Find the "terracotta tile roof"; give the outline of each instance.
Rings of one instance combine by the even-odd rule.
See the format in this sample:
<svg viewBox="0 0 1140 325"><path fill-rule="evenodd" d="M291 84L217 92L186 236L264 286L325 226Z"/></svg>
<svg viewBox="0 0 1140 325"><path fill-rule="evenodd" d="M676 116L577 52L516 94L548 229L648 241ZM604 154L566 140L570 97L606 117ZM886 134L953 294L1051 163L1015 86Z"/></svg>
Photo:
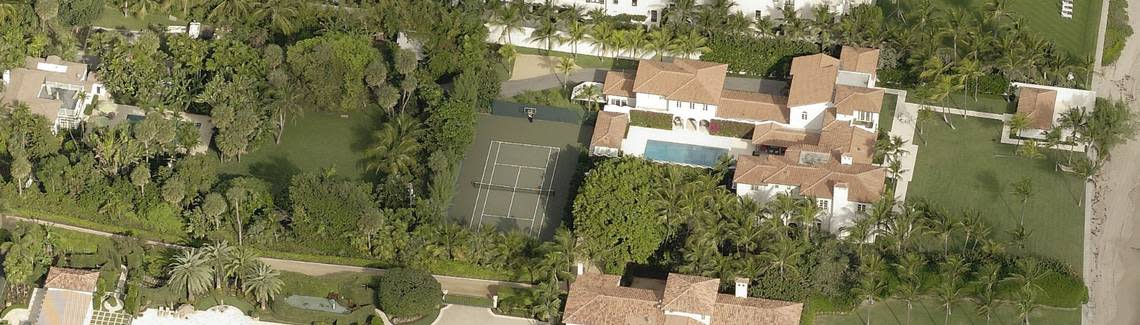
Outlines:
<svg viewBox="0 0 1140 325"><path fill-rule="evenodd" d="M793 59L791 70L792 80L789 94L788 105L793 107L827 102L831 100L838 73L839 60L823 53L819 54L797 57Z"/></svg>
<svg viewBox="0 0 1140 325"><path fill-rule="evenodd" d="M719 287L719 279L708 278L704 277L679 274L670 274L666 284L662 302L662 309L666 311L673 311L691 313L705 315L711 315L712 313Z"/></svg>
<svg viewBox="0 0 1140 325"><path fill-rule="evenodd" d="M836 85L832 102L835 104L838 113L846 115L854 115L854 111L871 112L880 112L882 105L884 94L884 90L871 88L842 85Z"/></svg>
<svg viewBox="0 0 1140 325"><path fill-rule="evenodd" d="M761 156L740 155L737 159L737 165L732 182L746 184L779 184L799 187L800 194L807 196L831 199L833 195L833 189L836 185L845 184L849 190L848 201L869 203L877 200L885 187L886 169L868 164L856 163L852 165L843 165L836 161L832 160L822 164L812 165L799 164L797 155L805 153L798 150L788 150L784 156L769 155Z"/></svg>
<svg viewBox="0 0 1140 325"><path fill-rule="evenodd" d="M762 93L731 90L724 90L721 94L720 103L716 111L716 116L720 118L752 120L757 121L774 121L787 124L789 120L789 110L787 104L787 98L785 97Z"/></svg>
<svg viewBox="0 0 1140 325"><path fill-rule="evenodd" d="M843 46L840 55L840 70L866 73L872 75L876 75L879 61L880 50L871 48L860 48L847 46Z"/></svg>
<svg viewBox="0 0 1140 325"><path fill-rule="evenodd" d="M578 276L570 286L564 310L563 322L570 324L630 324L655 325L664 323L664 315L658 307L658 303L660 299L659 293L652 290L619 286L620 276L597 274L584 274Z"/></svg>
<svg viewBox="0 0 1140 325"><path fill-rule="evenodd" d="M620 149L626 133L629 122L629 115L624 113L602 111L598 113L591 141L591 146L596 146Z"/></svg>
<svg viewBox="0 0 1140 325"><path fill-rule="evenodd" d="M713 320L713 324L754 324L777 325L796 325L800 323L800 318L804 304L800 303L754 298L739 298L732 295L720 294L717 299Z"/></svg>
<svg viewBox="0 0 1140 325"><path fill-rule="evenodd" d="M855 163L859 163L868 164L872 162L877 135L873 132L867 131L861 128L851 126L847 121L830 120L825 122L825 126L820 134L817 146L832 153L835 159L838 160L840 155L845 154L851 155Z"/></svg>
<svg viewBox="0 0 1140 325"><path fill-rule="evenodd" d="M790 147L801 144L808 143L819 143L819 134L811 133L800 130L787 128L775 123L765 123L756 126L753 133L752 143L755 145L770 145L784 147Z"/></svg>
<svg viewBox="0 0 1140 325"><path fill-rule="evenodd" d="M70 325L85 324L93 310L92 305L93 298L92 293L61 290L37 290L31 310L30 320L35 324L42 325Z"/></svg>
<svg viewBox="0 0 1140 325"><path fill-rule="evenodd" d="M740 298L718 293L720 279L670 273L663 291L619 286L620 276L597 274L581 275L571 284L566 304L563 322L568 324L599 325L621 325L625 324L648 325L705 325L693 319L681 316L665 315L665 310L693 313L712 317L709 325L761 324L790 325L799 323L802 304L755 298Z"/></svg>
<svg viewBox="0 0 1140 325"><path fill-rule="evenodd" d="M94 271L55 267L51 267L46 277L44 285L45 288L63 289L77 291L94 293L97 289L97 283L99 276L99 271Z"/></svg>
<svg viewBox="0 0 1140 325"><path fill-rule="evenodd" d="M602 91L603 95L610 95L628 97L634 97L635 95L633 91L634 77L633 73L614 71L608 71L605 80Z"/></svg>
<svg viewBox="0 0 1140 325"><path fill-rule="evenodd" d="M720 98L727 70L726 64L681 59L674 59L672 63L661 62L653 60L640 60L632 89L636 93L645 93L663 96L670 100L711 104L717 104Z"/></svg>
<svg viewBox="0 0 1140 325"><path fill-rule="evenodd" d="M1053 115L1057 96L1057 92L1053 90L1023 86L1019 88L1017 110L1017 114L1024 114L1029 120L1029 127L1042 130L1051 128L1053 120Z"/></svg>

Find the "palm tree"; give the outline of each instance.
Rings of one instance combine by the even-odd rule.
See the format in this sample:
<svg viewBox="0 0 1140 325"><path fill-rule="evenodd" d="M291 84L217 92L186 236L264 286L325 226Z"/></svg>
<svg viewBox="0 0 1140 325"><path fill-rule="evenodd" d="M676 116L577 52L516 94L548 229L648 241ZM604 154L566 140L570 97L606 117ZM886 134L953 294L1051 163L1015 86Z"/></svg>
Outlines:
<svg viewBox="0 0 1140 325"><path fill-rule="evenodd" d="M1013 18L1013 13L1008 9L1009 5L1009 0L988 0L984 7L986 15L986 19L995 25L991 27L995 36L1003 28L1000 28L1005 22Z"/></svg>
<svg viewBox="0 0 1140 325"><path fill-rule="evenodd" d="M560 57L555 66L556 69L562 76L561 80L564 88L569 86L569 74L577 67L573 58L569 57Z"/></svg>
<svg viewBox="0 0 1140 325"><path fill-rule="evenodd" d="M1026 129L1030 123L1028 116L1022 113L1015 113L1008 122L1011 136L1018 135L1021 131Z"/></svg>
<svg viewBox="0 0 1140 325"><path fill-rule="evenodd" d="M203 293L209 290L210 284L213 280L213 270L207 265L209 258L206 253L198 249L191 248L187 250L183 250L179 255L175 256L173 261L170 266L169 274L172 288L176 288L179 290L185 290L188 301L193 301L195 295Z"/></svg>
<svg viewBox="0 0 1140 325"><path fill-rule="evenodd" d="M689 33L679 35L674 41L675 52L683 55L687 59L691 59L695 53L698 57L704 53L710 51L710 48L706 46L707 40L702 36L698 34L696 30L690 30Z"/></svg>
<svg viewBox="0 0 1140 325"><path fill-rule="evenodd" d="M570 43L572 46L572 55L576 58L579 43L587 39L589 31L589 25L577 20L572 20L567 24L566 36L561 40L565 43Z"/></svg>
<svg viewBox="0 0 1140 325"><path fill-rule="evenodd" d="M235 248L231 246L225 241L221 241L205 245L201 250L208 259L208 263L213 270L215 289L220 289L226 282L226 278L228 275L225 268L234 252Z"/></svg>
<svg viewBox="0 0 1140 325"><path fill-rule="evenodd" d="M673 37L670 31L664 28L657 28L648 33L645 48L646 51L650 51L654 53L654 58L660 60L663 54L669 53L670 47L673 42Z"/></svg>
<svg viewBox="0 0 1140 325"><path fill-rule="evenodd" d="M535 42L540 42L545 43L546 55L549 56L554 44L561 44L563 40L555 22L549 19L541 19L538 27L533 30L530 36L531 40Z"/></svg>
<svg viewBox="0 0 1140 325"><path fill-rule="evenodd" d="M957 219L945 212L935 210L937 211L928 211L925 222L927 227L928 233L940 239L942 243L944 256L949 254L948 248L949 244L949 240L953 237L954 233L960 228L961 224Z"/></svg>
<svg viewBox="0 0 1140 325"><path fill-rule="evenodd" d="M581 91L578 95L579 99L588 101L592 111L598 111L599 109L598 105L600 100L603 100L603 95L601 90L601 86L595 85L583 87Z"/></svg>
<svg viewBox="0 0 1140 325"><path fill-rule="evenodd" d="M512 5L505 5L500 7L498 11L491 20L491 24L500 27L499 42L502 43L505 38L507 44L513 44L511 36L514 32L523 30L524 17L519 7L520 6Z"/></svg>
<svg viewBox="0 0 1140 325"><path fill-rule="evenodd" d="M277 29L282 34L287 36L292 34L297 30L294 21L298 14L298 7L301 5L295 0L264 0L263 2L255 4L256 8L254 15L260 19L268 19L270 25Z"/></svg>
<svg viewBox="0 0 1140 325"><path fill-rule="evenodd" d="M1018 317L1022 319L1024 325L1030 325L1030 314L1037 308L1036 301L1036 293L1029 291L1021 291L1016 294L1016 306L1018 314Z"/></svg>
<svg viewBox="0 0 1140 325"><path fill-rule="evenodd" d="M277 127L277 131L275 135L275 143L280 144L287 122L295 120L297 116L303 114L304 108L301 103L305 94L297 89L290 89L282 92L271 102L269 106L272 118Z"/></svg>
<svg viewBox="0 0 1140 325"><path fill-rule="evenodd" d="M870 272L862 275L856 287L852 288L853 293L857 295L864 302L873 305L877 299L884 296L887 289L887 283L882 279L882 275L878 272ZM866 325L870 325L872 320L871 308L867 308Z"/></svg>
<svg viewBox="0 0 1140 325"><path fill-rule="evenodd" d="M242 284L245 274L249 273L258 262L258 256L253 250L235 246L230 255L228 260L224 266L224 275L233 279L233 284L235 288L242 288Z"/></svg>
<svg viewBox="0 0 1140 325"><path fill-rule="evenodd" d="M220 22L226 24L234 24L237 20L244 19L251 16L250 14L254 4L253 0L219 0L209 12L207 18L213 21Z"/></svg>
<svg viewBox="0 0 1140 325"><path fill-rule="evenodd" d="M1024 220L1025 210L1028 201L1035 193L1032 181L1029 177L1025 177L1020 180L1012 183L1010 193L1018 197L1021 202L1021 211L1019 219L1019 225L1024 225Z"/></svg>
<svg viewBox="0 0 1140 325"><path fill-rule="evenodd" d="M623 47L629 50L629 56L635 59L640 59L642 52L647 46L647 34L643 28L635 28L635 29L624 31L620 33Z"/></svg>
<svg viewBox="0 0 1140 325"><path fill-rule="evenodd" d="M613 47L616 42L616 33L614 27L607 21L603 21L593 25L588 35L588 41L594 46L595 50L599 52L598 56L607 56L607 54Z"/></svg>
<svg viewBox="0 0 1140 325"><path fill-rule="evenodd" d="M280 276L279 272L273 269L268 265L264 263L258 263L249 274L243 277L242 289L244 293L253 297L259 304L262 310L267 309L268 301L272 300L280 293L284 283Z"/></svg>
<svg viewBox="0 0 1140 325"><path fill-rule="evenodd" d="M389 175L407 175L414 167L419 165L417 158L417 154L422 147L419 140L424 132L419 121L410 115L399 114L383 124L380 129L372 133L373 143L365 152L369 160L366 165L366 170L385 173Z"/></svg>
<svg viewBox="0 0 1140 325"><path fill-rule="evenodd" d="M1051 272L1045 268L1037 260L1030 258L1020 258L1015 263L1016 269L1001 281L1011 283L1018 287L1023 292L1036 294L1042 292L1043 288L1039 283Z"/></svg>
<svg viewBox="0 0 1140 325"><path fill-rule="evenodd" d="M985 75L984 71L983 71L979 62L975 60L966 59L959 62L959 63L955 68L955 78L957 78L961 84L968 85L971 80L974 84L974 98L977 102L978 84L977 80ZM963 94L963 98L965 98L966 91Z"/></svg>
<svg viewBox="0 0 1140 325"><path fill-rule="evenodd" d="M769 268L776 268L781 276L785 275L788 270L793 273L797 273L799 261L805 252L805 247L797 241L787 240L778 240L772 248L758 255L769 265Z"/></svg>
<svg viewBox="0 0 1140 325"><path fill-rule="evenodd" d="M959 282L961 277L968 268L965 261L956 256L949 256L939 266L942 277L942 281L936 290L936 294L942 303L946 311L945 323L949 325L949 320L952 313L952 307L961 297L962 291L962 287Z"/></svg>
<svg viewBox="0 0 1140 325"><path fill-rule="evenodd" d="M903 256L898 263L893 265L900 280L900 286L896 294L907 303L907 322L909 325L913 306L913 302L921 292L923 283L921 278L922 270L926 265L926 261L920 254L910 253Z"/></svg>

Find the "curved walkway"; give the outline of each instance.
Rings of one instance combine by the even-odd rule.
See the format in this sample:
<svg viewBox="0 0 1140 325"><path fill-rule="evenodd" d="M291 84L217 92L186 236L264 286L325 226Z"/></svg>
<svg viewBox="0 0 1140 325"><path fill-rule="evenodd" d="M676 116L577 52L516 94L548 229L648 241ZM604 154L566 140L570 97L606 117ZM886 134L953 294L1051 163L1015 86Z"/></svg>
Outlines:
<svg viewBox="0 0 1140 325"><path fill-rule="evenodd" d="M374 274L382 274L385 269L291 260L263 257L260 260L278 270L303 274L311 276L319 276L343 272ZM477 279L456 277L441 275L433 275L440 283L442 289L452 294L479 297L490 297L496 292L495 288L501 286L519 288L530 288L531 284ZM38 224L98 236L116 238L126 238L121 235L49 221L8 215L3 215L5 219ZM176 249L187 249L187 246L172 244L149 240L144 240L145 244Z"/></svg>

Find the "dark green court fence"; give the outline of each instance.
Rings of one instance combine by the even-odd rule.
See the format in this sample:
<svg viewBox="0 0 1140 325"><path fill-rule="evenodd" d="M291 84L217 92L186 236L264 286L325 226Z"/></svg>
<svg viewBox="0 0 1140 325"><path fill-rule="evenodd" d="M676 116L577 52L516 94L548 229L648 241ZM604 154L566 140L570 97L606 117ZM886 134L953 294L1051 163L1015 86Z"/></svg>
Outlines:
<svg viewBox="0 0 1140 325"><path fill-rule="evenodd" d="M574 109L570 109L550 106L526 104L522 104L504 101L492 101L491 110L492 115L525 118L527 117L526 108L534 108L534 119L541 120L559 122L574 124L582 124L593 121L596 113Z"/></svg>

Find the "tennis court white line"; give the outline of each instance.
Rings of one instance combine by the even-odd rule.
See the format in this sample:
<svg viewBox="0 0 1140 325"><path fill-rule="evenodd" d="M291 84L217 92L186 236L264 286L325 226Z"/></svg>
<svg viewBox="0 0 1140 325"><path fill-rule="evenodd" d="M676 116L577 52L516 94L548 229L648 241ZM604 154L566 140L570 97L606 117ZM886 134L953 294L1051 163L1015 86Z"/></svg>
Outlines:
<svg viewBox="0 0 1140 325"><path fill-rule="evenodd" d="M508 207L507 215L509 216L510 215L512 210L513 210L513 203L516 196L517 192L516 190L512 190L511 193L511 198ZM518 188L518 181L521 177L521 168L519 168L516 175L516 179L514 182L513 188L516 189Z"/></svg>
<svg viewBox="0 0 1140 325"><path fill-rule="evenodd" d="M498 142L502 144L518 145L519 146L533 147L545 149L560 149L557 147L547 146L528 144L522 143L518 143L506 141L500 141L496 140L491 142Z"/></svg>
<svg viewBox="0 0 1140 325"><path fill-rule="evenodd" d="M494 142L489 144L487 152L485 159L485 163L483 168L481 172L480 182L483 183L485 182L486 171L486 167L490 160L490 153L493 146ZM480 189L476 189L477 195L475 202L473 205L471 217L469 221L469 226L474 227L474 223L475 213L478 208L478 203L481 193Z"/></svg>
<svg viewBox="0 0 1140 325"><path fill-rule="evenodd" d="M490 188L486 188L486 195L484 195L484 200L482 209L480 212L480 224L482 224L483 219L483 215L485 215L486 205L489 200ZM497 162L499 155L501 151L501 144L496 150L495 160L493 161ZM494 173L495 175L496 168L492 167L491 179L493 179ZM517 183L517 178L516 181Z"/></svg>
<svg viewBox="0 0 1140 325"><path fill-rule="evenodd" d="M495 166L502 166L518 168L523 169L529 169L536 170L545 171L546 167L536 167L530 166L520 165L501 163L495 163ZM549 150L548 153L549 155Z"/></svg>
<svg viewBox="0 0 1140 325"><path fill-rule="evenodd" d="M553 162L555 167L551 171L549 179L550 179L550 187L552 188L556 175L557 168L558 164L557 164L560 153L560 149L555 148ZM544 226L545 221L546 217L546 212L549 208L549 203L552 198L548 196L545 203L540 221L539 229L541 230ZM548 161L548 167L551 162L552 161ZM542 200L543 196L538 199Z"/></svg>
<svg viewBox="0 0 1140 325"><path fill-rule="evenodd" d="M534 218L524 218L518 217L506 216L490 214L486 214L483 216L502 218L508 219L525 220L529 220L533 221Z"/></svg>
<svg viewBox="0 0 1140 325"><path fill-rule="evenodd" d="M538 218L538 211L540 204L542 200L542 196L539 196L535 204L534 213L532 214L532 218L530 228L528 234L533 235L534 229L534 218ZM546 167L542 168L544 173L543 177L544 177L543 181L540 185L540 190L546 189L546 183L545 176L546 178L545 171L548 166L549 168L551 152L552 149L548 149L547 156L547 162Z"/></svg>

